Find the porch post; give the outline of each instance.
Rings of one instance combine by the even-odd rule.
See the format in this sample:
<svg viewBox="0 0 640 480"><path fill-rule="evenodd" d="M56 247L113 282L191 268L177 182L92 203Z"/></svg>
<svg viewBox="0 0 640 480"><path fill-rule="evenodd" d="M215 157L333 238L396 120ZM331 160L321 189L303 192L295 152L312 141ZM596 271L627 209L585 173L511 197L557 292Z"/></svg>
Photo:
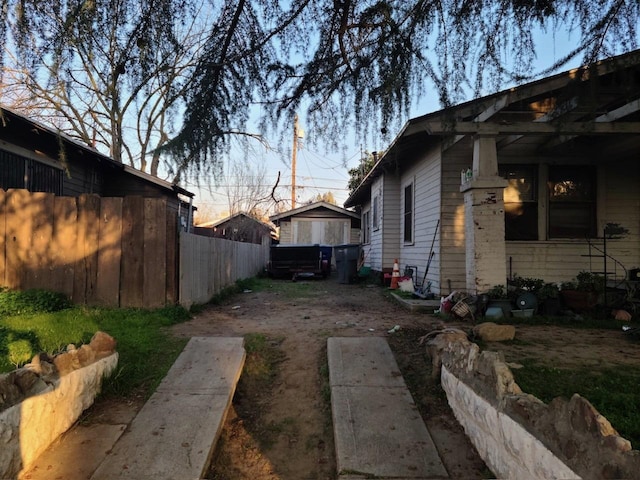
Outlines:
<svg viewBox="0 0 640 480"><path fill-rule="evenodd" d="M507 274L504 219L504 207L503 190L507 185L507 181L498 175L498 168L495 136L479 136L474 139L472 177L461 185L460 191L464 193L466 257L466 291L473 294L482 293L495 285L505 285Z"/></svg>

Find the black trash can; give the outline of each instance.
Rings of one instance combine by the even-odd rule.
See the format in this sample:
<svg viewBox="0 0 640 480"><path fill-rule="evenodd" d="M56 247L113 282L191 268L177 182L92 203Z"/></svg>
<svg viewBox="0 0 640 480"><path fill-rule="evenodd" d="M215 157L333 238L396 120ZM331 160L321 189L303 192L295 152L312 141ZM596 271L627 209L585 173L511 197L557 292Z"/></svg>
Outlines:
<svg viewBox="0 0 640 480"><path fill-rule="evenodd" d="M336 261L336 267L339 283L345 284L352 283L357 277L357 265L360 247L358 244L346 244L342 245L334 246L334 253Z"/></svg>

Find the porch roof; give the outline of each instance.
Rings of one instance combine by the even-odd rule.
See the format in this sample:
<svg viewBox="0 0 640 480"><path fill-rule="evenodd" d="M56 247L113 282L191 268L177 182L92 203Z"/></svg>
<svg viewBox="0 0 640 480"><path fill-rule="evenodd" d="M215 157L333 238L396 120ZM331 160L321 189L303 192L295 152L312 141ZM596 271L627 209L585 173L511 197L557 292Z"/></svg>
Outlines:
<svg viewBox="0 0 640 480"><path fill-rule="evenodd" d="M613 154L620 158L640 157L640 49L628 53L532 82L411 119L404 126L385 153L346 201L345 208L360 205L369 198L372 181L386 170L404 160L408 154L414 156L439 143L443 150L451 147L467 136L495 136L498 155L513 149L515 145L537 154L548 156L570 152L592 152L599 149L609 159Z"/></svg>

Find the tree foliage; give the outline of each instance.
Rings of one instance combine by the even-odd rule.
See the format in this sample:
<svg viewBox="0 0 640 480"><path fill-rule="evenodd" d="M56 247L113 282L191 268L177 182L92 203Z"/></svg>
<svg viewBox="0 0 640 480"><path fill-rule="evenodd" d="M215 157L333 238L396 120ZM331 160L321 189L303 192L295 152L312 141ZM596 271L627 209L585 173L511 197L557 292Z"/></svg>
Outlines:
<svg viewBox="0 0 640 480"><path fill-rule="evenodd" d="M174 158L176 174L214 168L234 137L247 134L246 123L258 104L266 127L281 128L299 109L306 108L308 125L337 145L348 128L370 137L407 116L411 102L434 88L443 107L510 82L521 81L546 72L533 72L531 65L538 52L534 33L572 32L576 47L547 70L552 71L579 57L586 63L637 47L640 4L637 0L286 0L224 0L207 3L206 41L192 58L193 63L170 92L186 106L178 128L159 145ZM185 48L177 33L201 14L197 0L6 0L1 11L5 27L0 33L3 40L9 32L17 54L32 77L40 81L44 62L49 87L64 88L77 82L75 67L80 63L97 62L106 49L114 49L113 61L96 64L102 83L100 100L89 101L80 93L70 102L74 108L86 111L84 119L96 123L96 103L117 104L123 101L123 89L148 88L141 80L155 70L164 56ZM124 128L124 118L114 117L105 122L113 129ZM143 94L132 102L144 102Z"/></svg>
<svg viewBox="0 0 640 480"><path fill-rule="evenodd" d="M348 170L349 177L348 188L351 195L362 182L367 175L373 168L377 162L378 158L383 156L377 152L370 153L365 151L358 166Z"/></svg>
<svg viewBox="0 0 640 480"><path fill-rule="evenodd" d="M11 48L5 48L3 75L3 98L12 102L10 106L56 126L81 142L99 149L116 159L156 175L160 164L158 148L174 136L181 124L174 122L184 107L184 97L210 27L202 13L202 1L162 0L79 0L18 1L8 0L3 11L5 18L3 34L8 35Z"/></svg>

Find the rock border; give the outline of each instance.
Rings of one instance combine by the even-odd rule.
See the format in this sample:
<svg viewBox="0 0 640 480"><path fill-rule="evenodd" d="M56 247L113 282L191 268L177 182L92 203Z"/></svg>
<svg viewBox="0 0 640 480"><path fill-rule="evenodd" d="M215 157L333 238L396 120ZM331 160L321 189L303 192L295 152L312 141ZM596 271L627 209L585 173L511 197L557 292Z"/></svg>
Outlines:
<svg viewBox="0 0 640 480"><path fill-rule="evenodd" d="M31 363L0 378L0 403L4 406L0 414L0 478L15 478L22 471L28 468L57 438L74 424L84 410L91 406L101 389L104 378L108 377L117 367L118 359L113 338L102 332L97 332L89 345L84 345L78 349L71 345L67 347L67 351L51 359L42 354L36 356Z"/></svg>
<svg viewBox="0 0 640 480"><path fill-rule="evenodd" d="M577 394L570 399L557 398L546 404L534 396L523 392L514 380L513 375L500 353L488 351L481 352L477 345L469 341L465 332L458 329L449 328L432 332L424 337L427 353L432 357L433 376L439 376L454 414L487 465L498 478L601 479L635 478L640 470L640 451L631 449L631 443L620 436L605 417L601 415L589 401Z"/></svg>

